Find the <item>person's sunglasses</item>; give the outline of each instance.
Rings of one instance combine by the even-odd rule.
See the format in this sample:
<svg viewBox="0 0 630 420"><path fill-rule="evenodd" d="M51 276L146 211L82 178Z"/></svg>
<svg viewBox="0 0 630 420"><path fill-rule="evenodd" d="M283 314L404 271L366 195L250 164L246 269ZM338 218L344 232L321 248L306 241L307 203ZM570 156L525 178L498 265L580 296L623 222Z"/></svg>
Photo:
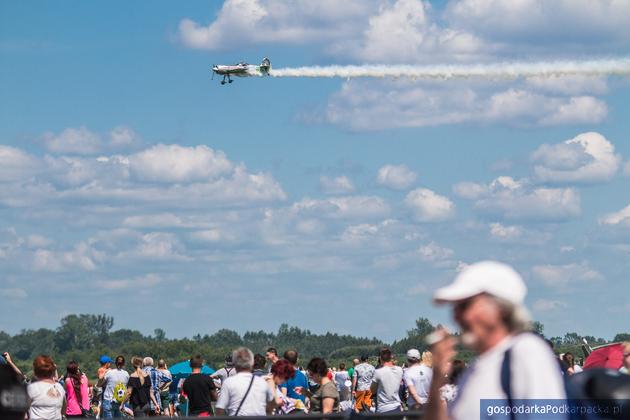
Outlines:
<svg viewBox="0 0 630 420"><path fill-rule="evenodd" d="M454 305L454 309L455 311L462 312L468 309L471 305L474 300L474 296L473 298L470 298L459 301Z"/></svg>

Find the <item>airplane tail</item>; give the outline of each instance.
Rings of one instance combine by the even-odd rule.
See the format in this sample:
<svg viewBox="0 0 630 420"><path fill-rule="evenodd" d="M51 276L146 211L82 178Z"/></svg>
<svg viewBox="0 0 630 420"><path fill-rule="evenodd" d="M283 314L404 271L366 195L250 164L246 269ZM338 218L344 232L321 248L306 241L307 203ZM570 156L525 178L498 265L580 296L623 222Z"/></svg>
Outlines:
<svg viewBox="0 0 630 420"><path fill-rule="evenodd" d="M270 70L271 70L271 63L269 59L265 57L262 61L259 67L262 74L264 75L268 75Z"/></svg>

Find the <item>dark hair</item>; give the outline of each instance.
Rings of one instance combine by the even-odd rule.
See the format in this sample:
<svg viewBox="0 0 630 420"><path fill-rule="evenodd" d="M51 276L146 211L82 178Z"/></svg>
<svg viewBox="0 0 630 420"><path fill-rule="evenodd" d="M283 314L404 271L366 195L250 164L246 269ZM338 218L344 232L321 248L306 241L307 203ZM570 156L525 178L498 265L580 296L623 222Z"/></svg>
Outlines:
<svg viewBox="0 0 630 420"><path fill-rule="evenodd" d="M267 349L267 353L271 353L277 356L278 353L276 348L274 347L270 347Z"/></svg>
<svg viewBox="0 0 630 420"><path fill-rule="evenodd" d="M345 370L346 366L344 363L340 363L339 365L339 369L341 370Z"/></svg>
<svg viewBox="0 0 630 420"><path fill-rule="evenodd" d="M452 368L451 372L449 376L449 382L450 384L454 384L456 383L458 379L464 371L466 367L466 365L464 361L460 360L454 360L452 363Z"/></svg>
<svg viewBox="0 0 630 420"><path fill-rule="evenodd" d="M314 358L309 361L307 367L307 371L312 372L310 373L316 374L322 377L326 377L328 372L328 367L324 359L320 358Z"/></svg>
<svg viewBox="0 0 630 420"><path fill-rule="evenodd" d="M360 357L360 361L363 362L364 362L368 361L369 357L367 354L362 354Z"/></svg>
<svg viewBox="0 0 630 420"><path fill-rule="evenodd" d="M37 378L45 378L43 379L52 378L54 375L56 370L56 366L53 360L50 356L46 355L39 355L34 359L33 364L33 369L34 373Z"/></svg>
<svg viewBox="0 0 630 420"><path fill-rule="evenodd" d="M392 353L390 349L388 348L384 348L380 350L379 356L381 363L383 363L390 362L392 359Z"/></svg>
<svg viewBox="0 0 630 420"><path fill-rule="evenodd" d="M118 369L122 369L125 364L125 360L124 356L120 355L118 356L117 356L115 360L115 364Z"/></svg>
<svg viewBox="0 0 630 420"><path fill-rule="evenodd" d="M72 385L73 388L77 397L78 401L82 401L81 388L81 384L82 376L77 362L73 360L68 362L66 369L67 373L67 377L71 379Z"/></svg>
<svg viewBox="0 0 630 420"><path fill-rule="evenodd" d="M192 357L191 357L189 361L189 366L190 364L191 369L198 369L202 368L203 364L203 360L201 356L200 355L196 355Z"/></svg>
<svg viewBox="0 0 630 420"><path fill-rule="evenodd" d="M285 350L283 357L287 360L293 365L296 365L298 360L298 352L295 350L287 350L286 352Z"/></svg>
<svg viewBox="0 0 630 420"><path fill-rule="evenodd" d="M266 364L266 360L264 356L258 353L254 355L254 364L253 369L264 369L264 368Z"/></svg>
<svg viewBox="0 0 630 420"><path fill-rule="evenodd" d="M573 367L575 364L575 360L574 355L570 352L568 352L563 355L563 359L567 364L569 368L573 368Z"/></svg>
<svg viewBox="0 0 630 420"><path fill-rule="evenodd" d="M165 360L163 359L159 359L158 362L158 368L163 368L161 369L165 368L166 364Z"/></svg>
<svg viewBox="0 0 630 420"><path fill-rule="evenodd" d="M289 361L282 358L272 365L271 369L271 373L275 376L277 376L285 379L285 381L294 377L295 375L295 369Z"/></svg>

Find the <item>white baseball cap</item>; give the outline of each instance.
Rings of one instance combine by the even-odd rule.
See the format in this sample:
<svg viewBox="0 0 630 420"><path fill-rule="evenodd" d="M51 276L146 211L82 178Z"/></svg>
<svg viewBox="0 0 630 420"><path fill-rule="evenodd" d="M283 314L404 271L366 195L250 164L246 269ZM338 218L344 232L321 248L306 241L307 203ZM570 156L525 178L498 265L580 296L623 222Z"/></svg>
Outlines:
<svg viewBox="0 0 630 420"><path fill-rule="evenodd" d="M411 349L407 351L406 355L408 359L420 360L421 356L420 352L416 349Z"/></svg>
<svg viewBox="0 0 630 420"><path fill-rule="evenodd" d="M494 261L482 261L468 266L459 273L452 284L437 290L434 294L434 302L439 304L459 301L482 293L486 293L506 300L516 305L523 304L527 291L524 281L518 273L509 265Z"/></svg>

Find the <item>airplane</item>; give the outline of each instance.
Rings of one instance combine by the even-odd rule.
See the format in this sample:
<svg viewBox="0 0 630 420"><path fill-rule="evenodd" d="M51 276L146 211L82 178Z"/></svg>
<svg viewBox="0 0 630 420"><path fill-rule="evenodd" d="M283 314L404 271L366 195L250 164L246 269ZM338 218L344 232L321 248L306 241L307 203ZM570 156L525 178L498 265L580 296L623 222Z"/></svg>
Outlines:
<svg viewBox="0 0 630 420"><path fill-rule="evenodd" d="M220 81L222 85L233 82L231 76L243 77L258 76L268 76L271 69L271 63L268 58L264 58L259 66L251 65L245 62L241 62L233 65L213 65L212 68L213 73L212 77L213 79L214 74L222 75L224 80Z"/></svg>

